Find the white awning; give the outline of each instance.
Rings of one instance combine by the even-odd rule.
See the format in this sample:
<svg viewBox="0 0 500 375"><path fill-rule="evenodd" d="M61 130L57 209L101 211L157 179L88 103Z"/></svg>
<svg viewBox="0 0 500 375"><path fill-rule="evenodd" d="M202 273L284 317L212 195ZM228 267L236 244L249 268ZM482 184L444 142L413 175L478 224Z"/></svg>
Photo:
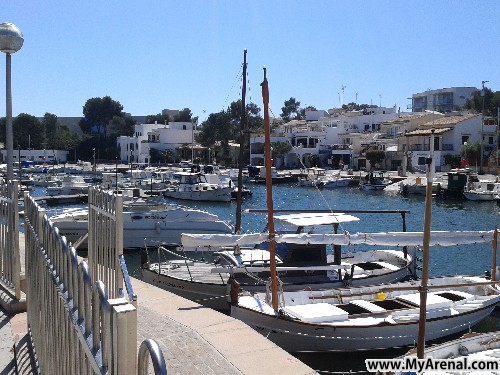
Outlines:
<svg viewBox="0 0 500 375"><path fill-rule="evenodd" d="M283 221L296 226L309 226L328 225L332 225L337 223L341 223L357 221L360 219L354 216L342 213L337 214L337 213L299 213L295 214L279 215L274 216L274 219Z"/></svg>
<svg viewBox="0 0 500 375"><path fill-rule="evenodd" d="M381 232L379 233L333 234L286 234L276 235L276 242L281 243L308 244L328 244L337 245L360 244L390 246L423 246L423 232ZM253 245L268 241L269 237L267 233L252 233L239 235L227 234L181 234L181 240L184 247L210 246L215 247ZM430 234L430 246L451 246L463 244L470 244L491 242L493 240L494 230L489 231L432 231Z"/></svg>

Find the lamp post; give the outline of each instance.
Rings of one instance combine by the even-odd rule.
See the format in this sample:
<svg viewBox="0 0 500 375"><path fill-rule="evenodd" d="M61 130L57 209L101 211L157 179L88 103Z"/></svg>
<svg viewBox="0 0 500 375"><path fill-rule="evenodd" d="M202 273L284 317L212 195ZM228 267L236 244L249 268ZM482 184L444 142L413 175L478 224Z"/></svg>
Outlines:
<svg viewBox="0 0 500 375"><path fill-rule="evenodd" d="M6 54L6 143L7 153L6 157L7 169L7 180L13 180L13 141L12 118L12 107L11 84L11 54L16 52L21 49L24 41L23 35L18 27L11 23L2 23L0 26L0 51Z"/></svg>
<svg viewBox="0 0 500 375"><path fill-rule="evenodd" d="M484 87L485 83L490 82L486 80L482 80L482 89L481 94L482 98L482 102L481 123L481 135L480 154L481 152L480 159L480 172L482 175L483 171L483 168L484 150L483 151L484 145L484 111L485 101L484 97L485 97Z"/></svg>

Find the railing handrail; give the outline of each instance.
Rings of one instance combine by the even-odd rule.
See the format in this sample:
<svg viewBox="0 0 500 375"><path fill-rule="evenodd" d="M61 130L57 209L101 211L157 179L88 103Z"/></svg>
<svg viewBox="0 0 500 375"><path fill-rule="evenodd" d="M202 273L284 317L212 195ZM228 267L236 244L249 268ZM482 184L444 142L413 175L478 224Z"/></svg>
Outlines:
<svg viewBox="0 0 500 375"><path fill-rule="evenodd" d="M139 349L138 358L138 375L148 375L148 364L147 355L149 352L154 369L155 375L167 375L167 371L166 364L163 354L157 342L151 339L145 339L141 344Z"/></svg>

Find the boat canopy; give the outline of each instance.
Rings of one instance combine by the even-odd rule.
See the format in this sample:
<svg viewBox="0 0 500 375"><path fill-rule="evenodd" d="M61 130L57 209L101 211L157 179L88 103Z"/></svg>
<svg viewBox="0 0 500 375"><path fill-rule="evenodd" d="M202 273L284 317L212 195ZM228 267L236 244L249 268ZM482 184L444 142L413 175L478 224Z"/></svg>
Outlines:
<svg viewBox="0 0 500 375"><path fill-rule="evenodd" d="M283 221L288 223L299 227L306 226L331 225L335 224L348 222L359 221L360 219L354 216L342 213L297 213L299 214L276 215L274 219Z"/></svg>
<svg viewBox="0 0 500 375"><path fill-rule="evenodd" d="M351 234L347 233L337 234L309 234L305 233L295 234L276 234L275 238L277 243L311 244L352 245L360 244L390 246L423 246L423 232L380 232L378 233L359 233ZM252 245L264 242L269 240L269 233L233 234L187 234L183 233L181 236L181 242L184 247L214 247ZM470 244L492 242L494 237L495 230L489 231L431 231L429 246L453 246L463 244Z"/></svg>

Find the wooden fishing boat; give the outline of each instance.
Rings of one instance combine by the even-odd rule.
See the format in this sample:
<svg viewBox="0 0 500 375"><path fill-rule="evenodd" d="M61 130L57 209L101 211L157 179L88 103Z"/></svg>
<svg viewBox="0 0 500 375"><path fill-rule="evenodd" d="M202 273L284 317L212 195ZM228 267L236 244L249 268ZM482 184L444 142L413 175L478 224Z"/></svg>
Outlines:
<svg viewBox="0 0 500 375"><path fill-rule="evenodd" d="M467 363L471 365L473 361L481 361L483 364L487 362L491 363L494 362L498 363L500 355L500 331L482 333L470 332L459 338L427 347L424 353L425 359L430 358L434 359L453 360L458 363L462 359L467 357ZM416 350L412 349L406 355L396 358L404 362L408 360L412 357L416 357ZM460 370L439 371L440 374L453 374L462 373L468 369L464 368ZM493 367L490 371L484 370L479 373L483 374L497 374ZM392 374L399 375L408 374L408 371L402 372L397 371ZM435 372L426 371L421 374L430 374ZM407 363L415 363L413 360Z"/></svg>
<svg viewBox="0 0 500 375"><path fill-rule="evenodd" d="M345 214L319 213L294 213L275 217L276 219L296 228L299 234L290 236L290 233L278 234L279 239L287 238L286 242L280 243L275 259L283 290L288 291L300 290L306 288L324 289L394 282L416 276L415 259L411 251L406 253L392 244L392 248L352 252L350 245L356 243L353 236L352 243L347 240L342 242L346 251L333 253L331 247L332 240L342 245L339 239L344 234L335 236L334 230L313 237L309 232L311 227L332 226L359 220L356 216ZM229 310L229 304L227 300L227 286L230 276L239 283L243 290L255 292L264 292L270 275L270 252L268 248L268 233L259 233L239 235L223 235L182 233L181 240L185 251L203 252L213 257L213 261L185 260L179 259L163 262L145 262L142 267L142 280L217 310ZM237 247L237 253L233 250Z"/></svg>
<svg viewBox="0 0 500 375"><path fill-rule="evenodd" d="M269 293L243 294L232 305L231 316L244 322L287 351L295 352L350 351L384 349L414 345L418 336L420 304L417 281L391 284L346 289L287 292L280 293L278 299L280 306L277 314L271 305ZM457 276L429 279L429 287L439 287L429 292L426 308L427 341L434 340L464 331L489 315L500 301L499 290L495 287L486 288L481 284L489 281L482 277Z"/></svg>

